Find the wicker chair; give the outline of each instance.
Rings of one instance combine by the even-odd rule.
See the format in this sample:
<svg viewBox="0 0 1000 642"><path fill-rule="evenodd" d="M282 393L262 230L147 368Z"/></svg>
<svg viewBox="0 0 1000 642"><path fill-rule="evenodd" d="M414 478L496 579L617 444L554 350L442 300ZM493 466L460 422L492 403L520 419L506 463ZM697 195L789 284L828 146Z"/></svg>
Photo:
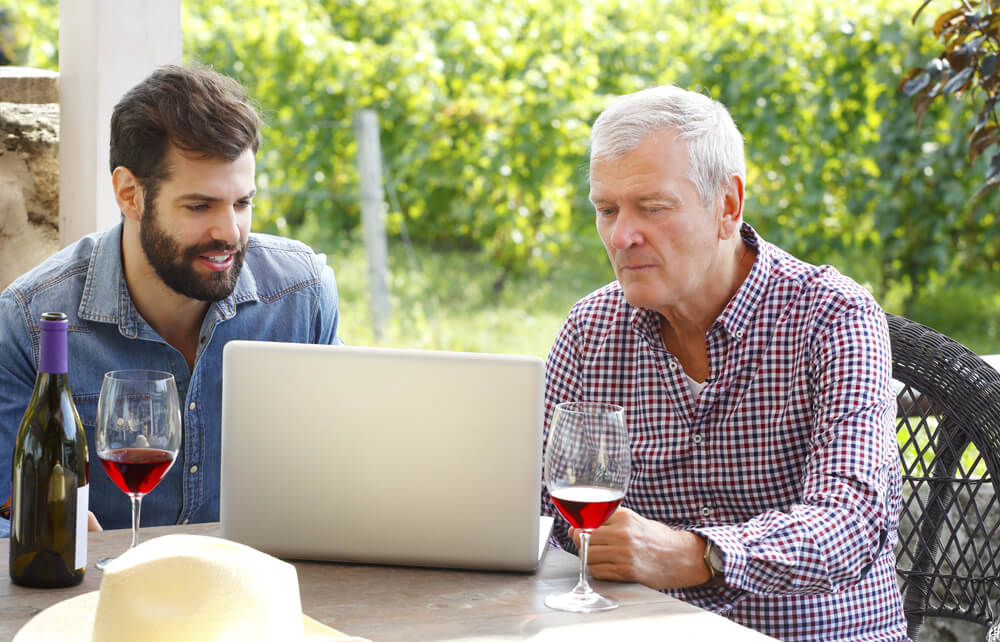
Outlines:
<svg viewBox="0 0 1000 642"><path fill-rule="evenodd" d="M1000 594L1000 525L996 516L1000 475L1000 375L975 354L939 332L902 317L887 314L892 346L894 379L900 384L897 396L898 406L897 429L903 465L903 505L900 517L901 532L897 550L897 570L900 577L909 637L916 641L925 616L957 618L989 626L988 641L1000 642L1000 621L997 617Z"/></svg>

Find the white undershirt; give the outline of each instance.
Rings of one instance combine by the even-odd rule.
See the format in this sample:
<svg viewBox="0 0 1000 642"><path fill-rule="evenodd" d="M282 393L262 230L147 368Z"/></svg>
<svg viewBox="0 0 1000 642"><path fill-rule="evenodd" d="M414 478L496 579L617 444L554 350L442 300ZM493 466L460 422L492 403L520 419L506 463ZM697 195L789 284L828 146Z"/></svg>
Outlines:
<svg viewBox="0 0 1000 642"><path fill-rule="evenodd" d="M690 393L693 399L697 399L704 388L708 382L698 382L685 373L685 377L687 382Z"/></svg>

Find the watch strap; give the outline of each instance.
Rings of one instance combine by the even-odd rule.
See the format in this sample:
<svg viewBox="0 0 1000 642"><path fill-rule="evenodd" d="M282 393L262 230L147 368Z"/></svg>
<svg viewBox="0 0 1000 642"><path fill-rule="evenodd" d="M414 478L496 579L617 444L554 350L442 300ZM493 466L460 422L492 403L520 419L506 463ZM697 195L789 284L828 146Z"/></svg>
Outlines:
<svg viewBox="0 0 1000 642"><path fill-rule="evenodd" d="M705 542L705 549L703 559L704 563L710 574L709 581L714 580L718 574L715 567L712 562L711 556L714 545L712 541L707 538L703 538Z"/></svg>

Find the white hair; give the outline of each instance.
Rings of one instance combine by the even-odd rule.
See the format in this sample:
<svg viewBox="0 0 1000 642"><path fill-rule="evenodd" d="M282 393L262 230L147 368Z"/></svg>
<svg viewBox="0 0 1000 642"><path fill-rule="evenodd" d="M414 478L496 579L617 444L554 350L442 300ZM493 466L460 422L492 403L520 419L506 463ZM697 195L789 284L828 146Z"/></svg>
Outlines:
<svg viewBox="0 0 1000 642"><path fill-rule="evenodd" d="M725 106L707 96L673 86L657 86L620 97L602 112L595 122L591 131L590 162L616 160L638 147L647 136L661 129L673 129L679 132L678 139L686 141L689 157L689 178L695 185L704 204L708 204L718 196L732 176L737 175L745 182L746 171L742 136Z"/></svg>

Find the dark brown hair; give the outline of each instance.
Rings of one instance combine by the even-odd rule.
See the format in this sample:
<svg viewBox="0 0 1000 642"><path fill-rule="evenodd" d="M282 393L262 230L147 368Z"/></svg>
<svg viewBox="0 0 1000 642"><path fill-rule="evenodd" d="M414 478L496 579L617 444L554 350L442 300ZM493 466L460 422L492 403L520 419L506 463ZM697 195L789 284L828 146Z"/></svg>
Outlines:
<svg viewBox="0 0 1000 642"><path fill-rule="evenodd" d="M155 195L159 182L170 177L165 160L168 144L201 158L214 158L234 161L249 148L255 153L259 147L261 120L244 87L233 79L205 67L185 67L171 65L158 68L151 75L127 92L116 105L111 118L110 171L120 166L126 167L142 182L150 197Z"/></svg>

